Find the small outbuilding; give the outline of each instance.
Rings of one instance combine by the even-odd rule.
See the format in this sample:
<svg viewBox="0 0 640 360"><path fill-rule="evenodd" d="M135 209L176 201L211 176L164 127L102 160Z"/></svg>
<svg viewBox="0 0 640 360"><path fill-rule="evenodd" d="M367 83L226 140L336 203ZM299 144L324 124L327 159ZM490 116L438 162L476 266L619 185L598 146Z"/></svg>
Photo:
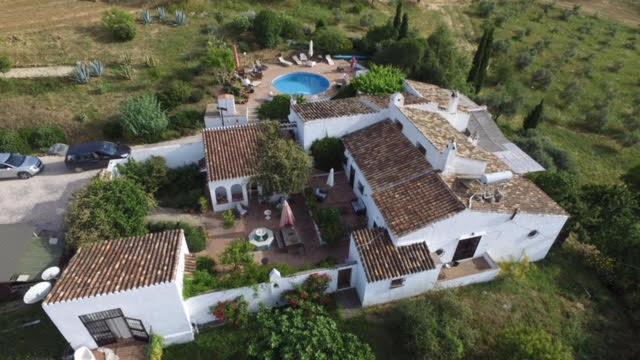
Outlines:
<svg viewBox="0 0 640 360"><path fill-rule="evenodd" d="M182 229L108 241L85 246L79 249L42 305L44 310L74 350L85 345L91 349L128 339L148 341L150 334L162 336L166 344L192 341L194 336L188 313L183 302L182 292L185 263L188 250Z"/></svg>

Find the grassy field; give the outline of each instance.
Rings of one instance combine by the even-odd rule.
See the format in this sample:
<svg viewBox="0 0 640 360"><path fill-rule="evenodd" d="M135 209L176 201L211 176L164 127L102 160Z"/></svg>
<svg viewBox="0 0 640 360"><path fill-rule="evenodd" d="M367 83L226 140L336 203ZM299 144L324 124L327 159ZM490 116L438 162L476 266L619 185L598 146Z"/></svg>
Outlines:
<svg viewBox="0 0 640 360"><path fill-rule="evenodd" d="M630 359L638 355L640 348L633 336L633 325L626 317L613 294L603 286L594 275L562 250L554 249L555 253L543 261L535 264L521 276L506 275L493 282L465 287L453 291L456 297L473 311L473 317L464 320L468 326L477 330L480 335L477 345L466 352L465 358L474 359L493 358L492 351L500 331L506 327L518 324L541 327L572 348L576 359ZM394 338L385 326L394 315L394 304L367 309L357 317L348 319L343 322L345 329L355 333L371 345L380 359L394 358L394 354L402 339ZM407 301L422 301L420 296Z"/></svg>

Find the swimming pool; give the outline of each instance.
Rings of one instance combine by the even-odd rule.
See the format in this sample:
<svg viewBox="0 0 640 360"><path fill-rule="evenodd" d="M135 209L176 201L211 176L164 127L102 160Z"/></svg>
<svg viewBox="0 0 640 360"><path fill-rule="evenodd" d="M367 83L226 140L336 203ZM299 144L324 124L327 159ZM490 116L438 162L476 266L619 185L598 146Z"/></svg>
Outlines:
<svg viewBox="0 0 640 360"><path fill-rule="evenodd" d="M324 92L330 88L330 82L325 77L307 72L294 72L279 77L273 80L272 84L280 93L292 95L315 95Z"/></svg>

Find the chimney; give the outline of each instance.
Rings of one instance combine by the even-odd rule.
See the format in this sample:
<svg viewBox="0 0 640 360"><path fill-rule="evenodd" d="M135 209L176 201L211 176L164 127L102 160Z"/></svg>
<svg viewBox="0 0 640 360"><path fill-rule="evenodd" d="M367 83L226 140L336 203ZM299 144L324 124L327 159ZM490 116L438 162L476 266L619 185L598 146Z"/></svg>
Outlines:
<svg viewBox="0 0 640 360"><path fill-rule="evenodd" d="M400 93L395 93L391 95L390 100L390 107L394 107L392 106L399 107L403 107L404 105L404 96Z"/></svg>
<svg viewBox="0 0 640 360"><path fill-rule="evenodd" d="M479 137L478 132L474 132L476 133L470 134L472 135L468 138L470 143L475 147L478 145Z"/></svg>
<svg viewBox="0 0 640 360"><path fill-rule="evenodd" d="M448 106L448 112L453 114L457 112L458 107L459 103L459 95L457 91L452 91Z"/></svg>
<svg viewBox="0 0 640 360"><path fill-rule="evenodd" d="M447 173L447 169L452 167L457 155L457 145L455 141L454 140L450 140L444 153L444 162L442 170L445 173Z"/></svg>

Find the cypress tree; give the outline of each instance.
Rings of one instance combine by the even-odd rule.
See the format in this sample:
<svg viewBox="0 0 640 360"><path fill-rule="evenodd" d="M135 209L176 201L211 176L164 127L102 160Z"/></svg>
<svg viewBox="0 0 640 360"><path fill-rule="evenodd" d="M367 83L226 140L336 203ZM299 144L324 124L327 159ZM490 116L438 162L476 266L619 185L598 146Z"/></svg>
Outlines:
<svg viewBox="0 0 640 360"><path fill-rule="evenodd" d="M393 27L398 30L401 24L402 14L402 1L398 1L397 8L396 6L396 11L393 22Z"/></svg>
<svg viewBox="0 0 640 360"><path fill-rule="evenodd" d="M492 48L494 28L490 27L491 28L486 28L480 41L471 66L467 81L473 85L476 92L479 92L483 85L486 77L486 72L491 54Z"/></svg>
<svg viewBox="0 0 640 360"><path fill-rule="evenodd" d="M399 32L398 39L403 39L407 37L408 36L409 26L409 21L408 14L405 13L403 16Z"/></svg>
<svg viewBox="0 0 640 360"><path fill-rule="evenodd" d="M542 99L539 104L528 114L524 121L523 125L523 129L535 129L539 124L542 119L542 117L544 110L544 105Z"/></svg>

